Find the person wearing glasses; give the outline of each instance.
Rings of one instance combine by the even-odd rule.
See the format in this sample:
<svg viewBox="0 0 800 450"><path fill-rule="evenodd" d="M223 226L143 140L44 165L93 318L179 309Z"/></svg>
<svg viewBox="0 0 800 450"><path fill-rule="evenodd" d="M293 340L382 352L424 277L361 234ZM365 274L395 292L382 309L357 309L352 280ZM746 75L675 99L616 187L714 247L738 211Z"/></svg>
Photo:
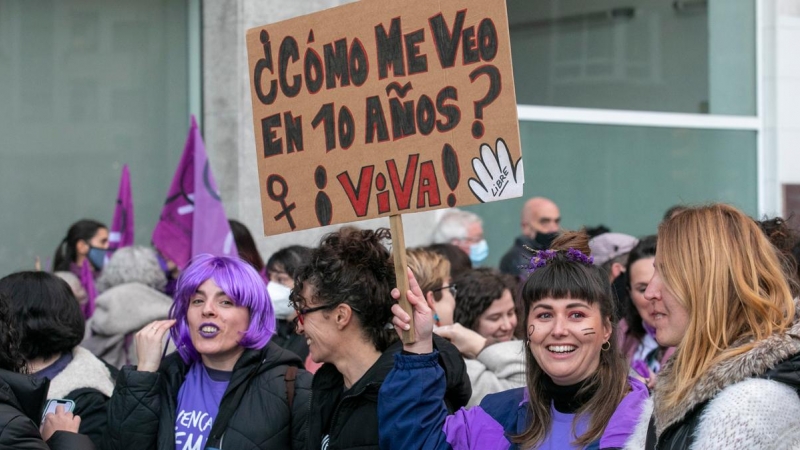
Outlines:
<svg viewBox="0 0 800 450"><path fill-rule="evenodd" d="M306 420L309 410L311 375L303 370L300 358L270 341L275 329L275 317L266 286L256 269L239 258L206 255L198 255L181 274L168 320L158 320L147 325L135 335L138 366L125 366L121 371L110 403L105 445L106 449L262 449L267 448L304 449ZM163 342L168 332L178 351L162 358Z"/></svg>
<svg viewBox="0 0 800 450"><path fill-rule="evenodd" d="M452 280L450 274L450 262L438 253L421 248L407 249L407 264L414 274L427 301L429 306L434 312L434 326L453 325L453 316L455 308L455 298L457 291L457 286Z"/></svg>
<svg viewBox="0 0 800 450"><path fill-rule="evenodd" d="M324 237L304 266L295 275L295 287L290 298L297 312L297 332L304 336L309 346L309 356L314 362L324 363L313 376L312 401L308 419L308 448L337 449L379 449L377 413L378 392L386 375L393 367L394 354L402 350L401 346L392 347L398 338L391 324L392 314L391 308L396 302L390 293L397 284L392 256L384 245L390 241L391 235L388 229L364 230L346 227ZM469 396L468 379L464 376L462 384L448 380L447 387L461 386L460 395L444 394L450 398L463 400L453 405L457 409ZM450 367L443 367L448 377L453 378L459 372Z"/></svg>
<svg viewBox="0 0 800 450"><path fill-rule="evenodd" d="M472 388L472 394L468 406L477 405L488 394L522 386L525 382L524 366L523 362L524 348L521 340L516 339L515 334L517 323L516 304L513 295L516 285L515 278L488 268L480 268L464 273L454 281L457 287L456 304L453 316L455 323L434 328L434 333L451 341L459 350L464 357Z"/></svg>

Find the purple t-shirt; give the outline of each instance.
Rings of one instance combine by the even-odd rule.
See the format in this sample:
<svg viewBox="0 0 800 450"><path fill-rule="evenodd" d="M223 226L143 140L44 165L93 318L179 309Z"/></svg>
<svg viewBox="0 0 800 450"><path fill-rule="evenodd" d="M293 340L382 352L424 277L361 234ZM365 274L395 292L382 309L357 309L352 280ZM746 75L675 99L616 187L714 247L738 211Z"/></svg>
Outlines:
<svg viewBox="0 0 800 450"><path fill-rule="evenodd" d="M552 422L552 427L550 432L542 443L537 449L542 450L579 449L584 448L581 446L574 446L570 444L576 439L576 434L581 435L586 431L588 423L588 416L585 415L579 419L576 425L575 433L573 433L572 427L575 414L564 413L558 412L555 408L551 406Z"/></svg>
<svg viewBox="0 0 800 450"><path fill-rule="evenodd" d="M192 365L178 393L178 403L175 427L175 450L192 450L205 448L214 421L217 415L221 401L229 383L230 372L226 378L225 372L214 371L213 379L203 364L199 362Z"/></svg>

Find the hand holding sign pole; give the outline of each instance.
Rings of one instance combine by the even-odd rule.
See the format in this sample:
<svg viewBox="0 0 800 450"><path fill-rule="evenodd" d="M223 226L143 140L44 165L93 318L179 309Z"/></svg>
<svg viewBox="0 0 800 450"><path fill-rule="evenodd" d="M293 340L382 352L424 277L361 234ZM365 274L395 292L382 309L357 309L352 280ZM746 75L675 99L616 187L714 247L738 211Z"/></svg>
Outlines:
<svg viewBox="0 0 800 450"><path fill-rule="evenodd" d="M413 309L407 298L407 293L409 289L409 285L407 271L407 258L404 240L404 235L402 219L402 215L390 215L390 226L392 238L392 252L395 270L396 281L400 296L398 303L411 318L410 326L410 330L403 330L402 339L403 343L412 345L415 341L413 330L414 326L413 321Z"/></svg>

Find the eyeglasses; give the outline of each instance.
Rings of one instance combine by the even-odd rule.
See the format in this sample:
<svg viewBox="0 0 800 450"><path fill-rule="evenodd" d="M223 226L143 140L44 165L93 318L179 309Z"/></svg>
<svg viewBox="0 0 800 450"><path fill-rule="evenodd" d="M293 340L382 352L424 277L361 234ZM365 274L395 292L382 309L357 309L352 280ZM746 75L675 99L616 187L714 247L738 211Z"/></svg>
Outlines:
<svg viewBox="0 0 800 450"><path fill-rule="evenodd" d="M439 288L433 289L431 289L431 292L437 292L446 289L450 290L452 296L455 297L457 293L457 285L455 284L449 284L451 285L446 285Z"/></svg>
<svg viewBox="0 0 800 450"><path fill-rule="evenodd" d="M343 303L334 303L332 304L322 305L314 307L306 308L295 308L297 315L293 320L295 325L299 324L304 325L304 316L310 313L326 309L331 309ZM358 313L362 313L360 310L348 304L352 310Z"/></svg>

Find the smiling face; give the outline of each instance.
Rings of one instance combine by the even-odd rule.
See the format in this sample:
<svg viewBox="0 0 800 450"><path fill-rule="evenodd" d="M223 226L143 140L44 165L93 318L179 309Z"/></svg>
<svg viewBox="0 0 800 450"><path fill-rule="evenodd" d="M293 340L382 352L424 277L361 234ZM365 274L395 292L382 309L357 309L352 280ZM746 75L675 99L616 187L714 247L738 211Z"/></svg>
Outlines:
<svg viewBox="0 0 800 450"><path fill-rule="evenodd" d="M656 341L662 346L668 347L677 346L686 334L689 327L690 317L688 309L680 303L665 283L660 265L660 250L656 251L654 274L643 296L650 301L649 314L652 318L654 327L656 331Z"/></svg>
<svg viewBox="0 0 800 450"><path fill-rule="evenodd" d="M612 329L609 321L602 317L599 304L590 304L584 300L574 299L559 299L545 298L532 305L527 321L527 326L530 342L529 346L535 360L545 373L558 385L565 386L575 384L586 379L597 370L600 360L601 346L610 339Z"/></svg>
<svg viewBox="0 0 800 450"><path fill-rule="evenodd" d="M204 365L212 369L230 371L245 349L239 345L240 339L247 330L250 322L250 316L248 308L243 306L237 306L231 298L221 290L213 279L208 279L199 286L197 290L190 298L186 318L192 343L199 354Z"/></svg>
<svg viewBox="0 0 800 450"><path fill-rule="evenodd" d="M501 297L493 301L489 308L484 311L479 317L477 321L477 326L475 330L482 336L495 342L503 342L511 340L517 323L514 301L510 291L505 288Z"/></svg>
<svg viewBox="0 0 800 450"><path fill-rule="evenodd" d="M339 334L330 314L331 309L320 309L302 315L302 324L298 319L296 332L306 337L306 341L309 348L309 355L312 361L318 363L333 362L338 352ZM301 300L298 305L305 310L324 305L324 302L312 303L310 299L314 299L315 288L309 283L305 283L299 296Z"/></svg>
<svg viewBox="0 0 800 450"><path fill-rule="evenodd" d="M629 272L631 299L642 320L649 326L654 326L653 319L650 313L651 305L650 301L645 298L645 292L650 281L653 277L655 271L654 264L654 257L640 259L631 264Z"/></svg>

